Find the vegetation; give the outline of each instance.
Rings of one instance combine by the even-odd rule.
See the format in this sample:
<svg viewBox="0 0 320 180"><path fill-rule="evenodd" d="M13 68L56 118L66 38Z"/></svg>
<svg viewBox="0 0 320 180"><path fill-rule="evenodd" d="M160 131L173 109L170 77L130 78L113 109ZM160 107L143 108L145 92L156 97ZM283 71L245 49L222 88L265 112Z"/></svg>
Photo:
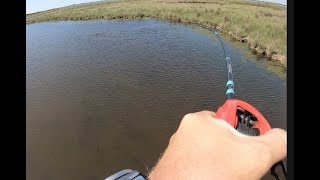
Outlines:
<svg viewBox="0 0 320 180"><path fill-rule="evenodd" d="M90 4L77 5L69 6L26 15L26 24L47 21L80 20L103 19L109 20L114 19L131 19L150 18L165 19L178 22L194 24L211 29L218 29L223 33L227 34L240 41L248 44L251 49L258 54L263 55L271 59L281 61L285 68L287 64L286 52L287 54L287 23L286 6L283 6L271 3L240 0L147 0L117 0L119 1L88 3Z"/></svg>

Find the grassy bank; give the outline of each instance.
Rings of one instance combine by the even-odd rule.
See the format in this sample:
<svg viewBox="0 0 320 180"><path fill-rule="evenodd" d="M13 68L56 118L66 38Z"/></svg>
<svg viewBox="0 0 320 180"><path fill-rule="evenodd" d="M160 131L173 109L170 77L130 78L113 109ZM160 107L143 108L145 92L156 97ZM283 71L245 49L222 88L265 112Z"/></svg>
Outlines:
<svg viewBox="0 0 320 180"><path fill-rule="evenodd" d="M119 1L94 3L75 6L70 6L27 15L26 20L27 24L38 22L47 21L78 20L103 19L128 19L151 18L165 19L178 22L196 24L211 29L215 28L224 33L228 34L234 38L245 43L255 52L266 56L274 60L280 61L286 68L287 64L286 52L287 54L287 24L286 7L281 6L269 3L244 1L245 0L226 0L222 1L216 0L121 0Z"/></svg>

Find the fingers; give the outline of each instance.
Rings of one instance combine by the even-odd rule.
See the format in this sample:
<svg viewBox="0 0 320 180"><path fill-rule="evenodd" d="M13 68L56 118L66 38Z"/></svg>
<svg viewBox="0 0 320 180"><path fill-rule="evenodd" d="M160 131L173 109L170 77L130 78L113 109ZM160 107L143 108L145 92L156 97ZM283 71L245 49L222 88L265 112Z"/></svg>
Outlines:
<svg viewBox="0 0 320 180"><path fill-rule="evenodd" d="M215 115L216 113L212 111L205 110L203 111L197 112L186 114L189 115L196 115L202 117L206 117L210 116L211 117L215 117Z"/></svg>
<svg viewBox="0 0 320 180"><path fill-rule="evenodd" d="M215 114L217 113L210 111L201 111L199 112L189 113L185 115L181 121L179 126L177 132L182 130L193 131L193 127L201 125L200 126L200 127L204 125L201 123L199 124L199 122L205 122L204 123L208 122L212 122L213 119L215 119ZM170 144L174 138L176 134L175 132L170 138L169 143Z"/></svg>
<svg viewBox="0 0 320 180"><path fill-rule="evenodd" d="M175 136L175 132L170 138L169 143L170 145L170 143L174 137Z"/></svg>
<svg viewBox="0 0 320 180"><path fill-rule="evenodd" d="M200 114L204 116L210 116L215 117L216 113L215 112L204 110L206 111L197 112Z"/></svg>
<svg viewBox="0 0 320 180"><path fill-rule="evenodd" d="M273 164L284 159L287 155L287 132L284 130L277 128L273 128L275 129L272 129L265 134L260 136L259 139L263 142L267 144L267 147L269 147L269 150L271 154L271 160Z"/></svg>
<svg viewBox="0 0 320 180"><path fill-rule="evenodd" d="M204 110L206 111L197 112L196 114L202 117L209 117L210 118L215 117L216 113L215 112Z"/></svg>
<svg viewBox="0 0 320 180"><path fill-rule="evenodd" d="M216 113L211 111L199 111L201 112L190 113L186 114L183 118L180 123L180 125L178 129L184 126L188 126L189 127L195 124L198 124L199 121L209 120L209 121L213 119L214 118Z"/></svg>

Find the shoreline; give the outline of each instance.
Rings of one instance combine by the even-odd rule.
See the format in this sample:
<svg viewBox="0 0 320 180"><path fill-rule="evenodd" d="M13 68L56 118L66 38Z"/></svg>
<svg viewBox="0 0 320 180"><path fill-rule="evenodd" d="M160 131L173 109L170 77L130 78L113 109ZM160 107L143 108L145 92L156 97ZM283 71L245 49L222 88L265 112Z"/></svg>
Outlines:
<svg viewBox="0 0 320 180"><path fill-rule="evenodd" d="M93 6L97 4L108 5L115 5L123 3L129 3L126 1L114 1L112 2L94 3L93 5L82 5L74 7L67 7L50 10L32 14L26 16L26 25L36 23L44 22L67 21L75 21L98 20L128 20L151 19L155 19L166 20L179 23L199 26L211 30L217 30L224 34L228 35L237 41L247 44L249 49L255 54L259 56L267 58L269 60L276 61L281 63L286 70L287 66L287 58L285 55L278 53L270 48L264 48L265 45L256 39L253 38L248 35L246 36L241 33L237 32L237 28L235 32L227 28L225 28L223 23L211 23L207 21L201 22L199 11L196 15L196 17L185 15L185 17L180 17L174 12L170 13L170 11L164 15L157 13L153 15L147 13L135 12L131 12L127 14L122 12L120 13L115 13L107 14L99 13L102 15L97 15L98 12L91 13L90 15L78 13L77 15L63 14L63 12L67 12L79 8L86 8L86 6L89 6L89 8L98 8ZM211 11L216 14L222 11L220 7L214 11ZM224 21L228 20L228 16L224 16ZM58 14L51 15L50 13L56 13L57 10ZM173 4L170 0L168 3ZM218 3L213 1L212 3ZM197 2L196 4L202 4ZM106 8L112 8L111 6ZM272 16L271 14L266 16ZM184 3L178 2L180 4Z"/></svg>

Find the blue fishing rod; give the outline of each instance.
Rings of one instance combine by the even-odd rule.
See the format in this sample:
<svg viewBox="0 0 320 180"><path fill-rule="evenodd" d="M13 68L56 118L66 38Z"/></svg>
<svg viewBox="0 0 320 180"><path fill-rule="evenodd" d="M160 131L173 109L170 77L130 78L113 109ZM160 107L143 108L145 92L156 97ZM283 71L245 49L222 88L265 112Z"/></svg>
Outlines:
<svg viewBox="0 0 320 180"><path fill-rule="evenodd" d="M226 55L226 53L224 45L222 42L221 38L220 37L216 31L214 31L214 32L218 38L222 46L223 50L226 63L227 71L228 72L227 77L227 83L226 85L227 89L226 93L228 101L230 99L233 99L234 93L234 87L233 76L231 62L230 58Z"/></svg>

